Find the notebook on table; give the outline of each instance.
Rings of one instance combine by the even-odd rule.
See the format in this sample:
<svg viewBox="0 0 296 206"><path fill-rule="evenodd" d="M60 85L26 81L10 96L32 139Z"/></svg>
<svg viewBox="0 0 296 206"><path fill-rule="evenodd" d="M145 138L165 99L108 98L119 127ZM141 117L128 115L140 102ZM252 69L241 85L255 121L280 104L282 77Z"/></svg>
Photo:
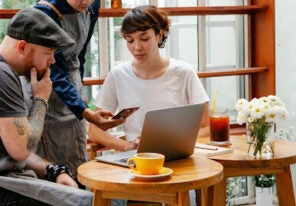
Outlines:
<svg viewBox="0 0 296 206"><path fill-rule="evenodd" d="M148 111L145 116L140 142L137 150L134 150L96 157L95 159L99 161L128 167L127 166L126 162L129 157L133 157L136 153L145 152L151 152L160 153L165 155L165 161L167 161L185 158L193 154L200 125L204 107L204 103L161 109Z"/></svg>
<svg viewBox="0 0 296 206"><path fill-rule="evenodd" d="M233 149L231 148L215 146L206 144L198 143L196 143L195 148L195 154L201 155L209 157L217 155L229 153L233 152Z"/></svg>

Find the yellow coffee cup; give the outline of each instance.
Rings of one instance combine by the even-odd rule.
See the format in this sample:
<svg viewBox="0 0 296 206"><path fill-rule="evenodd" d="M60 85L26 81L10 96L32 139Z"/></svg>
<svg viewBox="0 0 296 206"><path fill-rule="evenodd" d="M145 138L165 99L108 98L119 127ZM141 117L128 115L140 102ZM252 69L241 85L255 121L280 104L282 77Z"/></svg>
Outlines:
<svg viewBox="0 0 296 206"><path fill-rule="evenodd" d="M128 165L130 169L134 169L138 171L139 171L140 174L145 175L152 175L159 174L160 169L163 167L165 159L165 156L161 154L157 153L150 153L146 152L148 153L138 153L133 157L128 159L127 162Z"/></svg>

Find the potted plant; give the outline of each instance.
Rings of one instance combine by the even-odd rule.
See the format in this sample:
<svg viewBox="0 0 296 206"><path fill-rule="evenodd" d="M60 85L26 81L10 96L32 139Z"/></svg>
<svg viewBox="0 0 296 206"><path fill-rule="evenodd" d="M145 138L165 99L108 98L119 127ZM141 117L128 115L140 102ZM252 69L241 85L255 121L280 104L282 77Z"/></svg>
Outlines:
<svg viewBox="0 0 296 206"><path fill-rule="evenodd" d="M265 175L257 175L253 177L254 182L256 191L256 206L263 206L272 205L273 190L272 189L275 184L275 175L273 174L267 174Z"/></svg>

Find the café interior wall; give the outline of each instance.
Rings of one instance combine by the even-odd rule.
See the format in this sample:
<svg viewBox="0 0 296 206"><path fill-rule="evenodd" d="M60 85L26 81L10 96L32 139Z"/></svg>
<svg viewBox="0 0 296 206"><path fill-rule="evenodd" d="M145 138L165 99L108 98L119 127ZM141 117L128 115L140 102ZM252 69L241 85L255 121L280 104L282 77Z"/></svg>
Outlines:
<svg viewBox="0 0 296 206"><path fill-rule="evenodd" d="M296 21L296 0L287 0L283 1L277 0L276 3L276 93L285 103L290 115L287 121L284 122L280 125L284 128L288 128L292 126L296 127L296 84L295 86L296 78L296 26L294 26Z"/></svg>
<svg viewBox="0 0 296 206"><path fill-rule="evenodd" d="M275 0L276 16L276 93L285 103L288 110L290 114L289 118L285 121L281 122L277 128L279 128L287 130L292 129L294 132L294 139L296 142L296 60L296 12L295 14L296 6L296 0ZM294 189L294 194L296 197L296 166L294 163L291 167Z"/></svg>

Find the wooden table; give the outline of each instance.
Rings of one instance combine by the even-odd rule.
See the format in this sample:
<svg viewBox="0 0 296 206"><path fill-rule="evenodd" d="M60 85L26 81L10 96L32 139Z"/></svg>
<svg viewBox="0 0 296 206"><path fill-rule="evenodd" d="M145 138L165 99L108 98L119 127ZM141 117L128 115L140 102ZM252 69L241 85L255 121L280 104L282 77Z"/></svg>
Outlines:
<svg viewBox="0 0 296 206"><path fill-rule="evenodd" d="M218 162L202 157L195 157L194 155L188 158L165 163L165 166L170 168L174 171L170 176L155 180L149 179L150 180L137 178L129 174L129 169L119 166L92 161L82 164L78 169L78 180L86 186L94 190L94 198L93 205L99 206L104 205L110 205L111 201L110 199L124 199L140 201L157 202L161 202L170 205L178 205L182 206L189 205L189 195L188 191L193 189L208 188L207 195L210 196L206 204L210 206L214 204L214 185L221 181L223 178L223 166Z"/></svg>
<svg viewBox="0 0 296 206"><path fill-rule="evenodd" d="M246 138L243 134L242 136L231 136L230 140L232 144L230 147L234 150L233 153L218 155L210 157L211 159L216 161L220 163L224 166L224 180L215 186L215 191L220 195L215 197L215 205L226 205L226 185L228 177L245 176L250 176L262 174L272 174L272 173L276 175L277 191L279 201L279 205L288 206L295 206L295 201L290 166L291 164L296 163L296 143L283 140L275 140L275 154L273 158L267 159L256 159L252 157L247 155L248 145L246 142ZM199 138L197 142L204 143L209 141L207 138Z"/></svg>

